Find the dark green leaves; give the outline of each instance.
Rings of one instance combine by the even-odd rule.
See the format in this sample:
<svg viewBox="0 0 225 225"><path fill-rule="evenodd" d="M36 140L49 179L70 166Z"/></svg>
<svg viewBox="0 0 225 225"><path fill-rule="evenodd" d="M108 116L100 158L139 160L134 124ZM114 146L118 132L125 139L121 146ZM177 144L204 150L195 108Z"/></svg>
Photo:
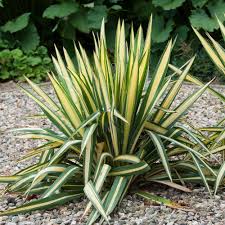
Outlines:
<svg viewBox="0 0 225 225"><path fill-rule="evenodd" d="M103 18L104 18L106 22L107 18L107 14L108 10L106 6L102 5L100 6L99 5L95 6L96 7L90 9L87 15L89 27L93 29L99 29L101 27L101 23Z"/></svg>
<svg viewBox="0 0 225 225"><path fill-rule="evenodd" d="M161 7L165 10L169 10L174 9L182 5L186 0L153 0L153 4L156 6L160 6Z"/></svg>
<svg viewBox="0 0 225 225"><path fill-rule="evenodd" d="M62 3L49 6L44 12L43 15L43 17L51 19L54 19L55 17L62 18L70 15L78 11L79 7L78 3L74 2L62 2Z"/></svg>
<svg viewBox="0 0 225 225"><path fill-rule="evenodd" d="M206 9L200 8L193 10L189 18L190 21L192 26L198 29L203 28L203 29L211 32L219 28L218 21L217 23L216 16L221 20L222 23L225 19L224 15L225 7L225 3L223 0L219 0L217 1L211 1L206 5Z"/></svg>
<svg viewBox="0 0 225 225"><path fill-rule="evenodd" d="M75 28L82 32L87 33L89 32L89 25L87 15L87 11L84 9L80 9L78 12L72 15L71 14L70 20L70 24Z"/></svg>
<svg viewBox="0 0 225 225"><path fill-rule="evenodd" d="M22 49L26 52L31 52L31 51L36 49L40 42L40 38L36 28L34 24L32 23L30 23L23 31L19 32L18 37L20 40L21 45Z"/></svg>
<svg viewBox="0 0 225 225"><path fill-rule="evenodd" d="M12 20L7 22L6 24L1 27L1 28L3 32L7 32L14 33L23 29L27 26L29 22L29 18L31 13L25 13L16 18Z"/></svg>
<svg viewBox="0 0 225 225"><path fill-rule="evenodd" d="M192 3L194 7L200 7L200 8L204 6L208 1L209 0L192 0Z"/></svg>
<svg viewBox="0 0 225 225"><path fill-rule="evenodd" d="M26 42L24 44L22 37L24 37L23 32L25 32L29 25L24 31L20 31L21 35L21 46L24 46L25 50L30 50L25 52L18 48L12 50L6 49L0 52L0 68L1 66L0 80L10 79L19 80L24 80L24 75L37 82L39 82L46 78L47 72L49 72L52 67L51 60L48 55L47 50L44 46L38 46L35 50L31 50L28 46L35 48L35 43L38 40L34 34L33 41L29 35L25 37Z"/></svg>
<svg viewBox="0 0 225 225"><path fill-rule="evenodd" d="M198 29L202 28L209 31L213 31L216 25L216 21L213 18L209 17L207 13L202 9L195 9L197 10L193 10L191 16L190 15L189 19L192 25L193 26Z"/></svg>
<svg viewBox="0 0 225 225"><path fill-rule="evenodd" d="M153 18L155 18L153 21L153 27L152 38L155 43L159 43L164 42L169 39L170 34L173 29L174 23L172 19L167 20L161 15L157 15Z"/></svg>

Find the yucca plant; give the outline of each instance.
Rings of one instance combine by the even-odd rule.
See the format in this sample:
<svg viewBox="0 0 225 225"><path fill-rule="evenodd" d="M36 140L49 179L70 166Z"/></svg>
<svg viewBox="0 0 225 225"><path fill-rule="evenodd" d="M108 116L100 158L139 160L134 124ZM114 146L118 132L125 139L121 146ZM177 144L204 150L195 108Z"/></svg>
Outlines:
<svg viewBox="0 0 225 225"><path fill-rule="evenodd" d="M115 45L115 57L112 64L107 53L107 46L104 29L104 20L101 29L100 36L94 36L95 47L92 64L81 45L75 47L77 69L64 48L64 61L56 48L57 58L52 57L56 72L49 74L49 78L56 94L57 101L53 99L35 84L27 79L33 91L21 89L38 104L43 111L43 115L51 121L57 130L37 128L24 128L15 130L22 138L42 139L47 140L44 144L30 151L23 160L39 155L39 161L35 164L30 166L11 176L1 176L0 181L7 183L6 192L12 192L21 193L27 196L31 194L39 194L39 199L26 203L22 206L0 213L0 216L28 212L33 210L49 208L85 196L89 199L84 215L92 209L87 224L93 224L97 219L108 221L108 216L122 200L129 190L145 198L163 202L172 206L172 202L154 196L142 189L142 185L147 185L153 182L159 182L186 191L190 190L181 185L186 181L202 182L211 193L209 184L215 182L217 171L211 168L207 161L206 155L211 154L198 132L187 130L180 120L181 117L209 86L209 82L174 108L171 107L193 62L194 58L189 61L181 73L168 74L167 70L173 45L172 39L169 41L163 53L153 74L149 73L150 63L152 19L150 19L145 40L145 42L141 25L135 36L132 27L130 35L130 44L126 43L124 22L118 22Z"/></svg>
<svg viewBox="0 0 225 225"><path fill-rule="evenodd" d="M210 148L214 150L212 151L215 153L221 153L221 158L223 163L220 168L215 185L215 194L217 191L219 186L223 180L224 179L225 171L225 118L218 122L218 124L214 127L203 128L200 130L210 132L209 140ZM208 40L201 35L197 30L193 28L200 41L205 49L209 56L220 71L225 75L225 51L223 47L215 40L212 37L209 33L206 33L207 36L209 40ZM217 20L224 40L225 42L225 27L222 22L218 19ZM221 96L215 95L218 96L225 104L225 99L224 95L219 95Z"/></svg>

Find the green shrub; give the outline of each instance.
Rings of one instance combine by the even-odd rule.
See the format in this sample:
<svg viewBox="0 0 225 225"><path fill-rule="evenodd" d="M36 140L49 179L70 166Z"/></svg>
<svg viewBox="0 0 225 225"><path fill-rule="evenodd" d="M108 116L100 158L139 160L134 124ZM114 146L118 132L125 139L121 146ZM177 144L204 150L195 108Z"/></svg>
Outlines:
<svg viewBox="0 0 225 225"><path fill-rule="evenodd" d="M149 61L151 49L151 19L150 21L145 41L141 26L135 36L132 28L130 35L130 43L126 46L124 21L118 23L117 31L115 39L115 56L112 67L108 54L103 21L99 39L95 37L95 50L93 54L93 63L90 62L84 49L80 45L75 50L78 66L74 66L67 52L64 50L65 64L58 50L56 52L57 58L53 58L56 74L51 74L50 79L58 100L56 102L34 83L27 79L34 92L21 87L23 91L35 101L41 108L45 117L51 121L57 130L37 128L24 128L15 130L22 138L43 139L47 141L37 148L30 151L24 160L39 155L39 160L36 164L31 165L11 176L0 177L0 182L10 183L6 187L6 191L20 193L26 196L34 193L39 195L39 199L7 211L1 212L0 216L28 212L33 210L50 208L85 195L89 200L84 215L92 208L87 224L92 224L99 218L108 221L108 216L125 196L129 190L145 198L160 201L171 206L172 202L152 195L142 190L140 184L162 183L186 191L190 190L179 184L186 181L193 182L202 182L211 194L210 184L214 184L218 170L210 166L206 156L212 154L208 148L206 137L196 130L191 131L186 128L180 118L201 95L208 88L210 83L204 85L200 83L201 87L198 91L188 97L173 109L171 106L185 79L195 79L187 74L195 58L188 61L183 72L179 70L171 76L166 76L173 44L172 40L169 41L153 73L149 73ZM177 203L176 207L181 207Z"/></svg>
<svg viewBox="0 0 225 225"><path fill-rule="evenodd" d="M225 4L223 0L143 0L136 1L106 0L101 1L95 0L91 2L87 0L80 1L68 0L54 0L24 1L22 5L19 0L1 0L0 13L1 17L0 26L0 39L3 38L7 40L13 48L18 48L27 53L34 51L40 45L46 46L51 54L54 49L54 44L60 47L65 46L71 56L73 55L73 41L79 41L91 53L94 47L89 34L93 31L99 31L102 18L105 17L106 27L106 33L108 49L113 55L114 45L114 35L118 18L124 19L126 24L126 34L129 34L131 20L136 28L142 23L145 33L149 16L153 13L156 19L154 22L152 35L153 45L152 49L153 53L153 59L156 63L164 48L169 37L174 37L178 35L177 44L194 42L193 51L197 53L199 47L191 31L191 25L198 29L202 29L217 34L218 26L215 15L224 21ZM204 54L200 51L191 72L198 72L201 68L202 72L198 75L205 80L210 80L215 72L211 63L206 60ZM173 63L179 67L180 58L175 56ZM186 61L186 59L182 59L182 63ZM185 55L184 51L181 55Z"/></svg>
<svg viewBox="0 0 225 225"><path fill-rule="evenodd" d="M42 81L46 79L47 72L51 71L52 65L51 60L48 55L47 50L44 46L39 46L36 50L29 53L24 53L21 49L17 48L13 49L8 49L6 43L0 43L0 81L14 80L18 81L19 80L24 80L24 76L28 77L33 80L37 82L38 82Z"/></svg>
<svg viewBox="0 0 225 225"><path fill-rule="evenodd" d="M214 16L217 15L223 23L224 19L223 15L225 10L225 4L223 0L141 0L137 1L133 0L129 1L113 0L93 1L55 0L27 1L20 5L18 0L3 0L2 4L4 8L0 7L1 21L1 32L10 39L18 41L23 49L30 50L34 50L40 43L52 49L53 43L68 44L69 40L78 40L89 46L90 39L88 34L93 30L99 30L103 16L106 22L106 34L108 38L108 46L113 50L114 45L113 34L115 31L118 18L122 18L126 20L128 30L131 21L134 21L134 26L138 27L139 23L147 24L149 16L153 13L156 19L154 22L152 37L154 44L164 43L172 35L178 35L178 39L187 40L192 33L190 25L199 29L203 29L210 32L216 31L219 27Z"/></svg>

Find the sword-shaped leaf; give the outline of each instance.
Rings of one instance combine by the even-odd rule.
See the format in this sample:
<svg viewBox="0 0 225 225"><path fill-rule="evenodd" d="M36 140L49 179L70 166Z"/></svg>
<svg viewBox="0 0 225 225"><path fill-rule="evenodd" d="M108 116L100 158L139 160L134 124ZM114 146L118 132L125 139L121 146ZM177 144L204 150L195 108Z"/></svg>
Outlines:
<svg viewBox="0 0 225 225"><path fill-rule="evenodd" d="M107 215L105 209L104 209L102 201L99 196L95 188L93 183L90 181L85 185L84 190L84 192L89 200L90 200L93 205L98 212L102 215L105 220L109 223Z"/></svg>
<svg viewBox="0 0 225 225"><path fill-rule="evenodd" d="M49 166L50 165L54 164L55 161L59 159L58 158L62 156L67 150L73 146L81 143L81 141L79 140L74 140L70 141L64 142L66 143L62 145L53 156L49 162Z"/></svg>
<svg viewBox="0 0 225 225"><path fill-rule="evenodd" d="M25 213L37 210L44 209L49 209L54 207L58 205L61 205L65 203L73 200L78 199L82 196L83 196L83 193L75 193L69 192L71 193L64 193L56 194L46 198L42 199L35 200L31 202L27 203L26 203L23 205L14 209L10 209L3 212L0 212L0 216L11 215L15 215L21 213Z"/></svg>
<svg viewBox="0 0 225 225"><path fill-rule="evenodd" d="M26 192L27 193L29 193L30 190L38 184L45 178L47 174L55 174L64 172L66 168L66 165L62 165L58 164L56 165L52 165L45 168L41 170L36 174L33 175L35 176L31 176L34 178L29 188Z"/></svg>
<svg viewBox="0 0 225 225"><path fill-rule="evenodd" d="M84 150L86 147L92 136L95 131L96 127L97 129L97 124L93 124L85 130L81 145L81 149L80 156L82 155Z"/></svg>
<svg viewBox="0 0 225 225"><path fill-rule="evenodd" d="M120 199L124 189L125 189L127 182L127 178L125 177L117 176L114 181L109 193L105 202L104 205L106 211L106 215L108 215L113 211Z"/></svg>
<svg viewBox="0 0 225 225"><path fill-rule="evenodd" d="M169 207L177 209L183 209L185 208L177 203L165 198L151 194L152 193L141 191L137 192L134 192L138 195L144 198L145 199L156 202L156 203L163 204Z"/></svg>
<svg viewBox="0 0 225 225"><path fill-rule="evenodd" d="M110 174L109 172L109 176L128 176L142 174L150 170L150 168L148 164L145 162L143 161L141 162L129 165L114 167L112 168Z"/></svg>
<svg viewBox="0 0 225 225"><path fill-rule="evenodd" d="M214 186L214 194L216 194L218 190L219 186L220 186L224 179L225 173L225 163L224 161L220 168L218 172L218 173Z"/></svg>
<svg viewBox="0 0 225 225"><path fill-rule="evenodd" d="M177 112L168 116L163 120L162 125L162 126L166 128L171 126L174 122L178 120L178 118L182 116L184 112L186 112L187 108L188 110L192 104L198 99L211 83L213 81L211 81L209 82L196 92L194 93L183 101L181 104L174 109Z"/></svg>
<svg viewBox="0 0 225 225"><path fill-rule="evenodd" d="M95 185L96 191L99 195L99 193L101 190L107 176L111 168L109 165L105 164L102 167L102 168L94 185ZM92 204L93 203L89 202L86 207L82 217L83 218L90 209L92 205Z"/></svg>
<svg viewBox="0 0 225 225"><path fill-rule="evenodd" d="M60 189L68 180L71 177L79 170L80 170L80 168L75 166L70 166L68 167L67 167L55 181L48 189L43 195L42 198L45 198L50 196L56 193L56 191Z"/></svg>
<svg viewBox="0 0 225 225"><path fill-rule="evenodd" d="M153 132L150 131L148 132L157 150L163 165L166 172L168 176L172 183L172 177L170 168L167 154L166 150L161 139L158 135L153 133Z"/></svg>
<svg viewBox="0 0 225 225"><path fill-rule="evenodd" d="M194 61L195 57L193 57L190 61L186 67L183 71L179 78L172 87L169 91L168 93L161 104L160 105L162 108L169 109L173 101L177 95L185 78L189 71ZM159 122L165 114L166 113L162 110L158 110L158 111L154 119L154 123L159 123Z"/></svg>
<svg viewBox="0 0 225 225"><path fill-rule="evenodd" d="M211 194L211 191L208 183L204 173L201 167L201 165L197 157L192 153L191 153L193 160L194 161L199 173L199 175L200 175L205 186L209 193Z"/></svg>

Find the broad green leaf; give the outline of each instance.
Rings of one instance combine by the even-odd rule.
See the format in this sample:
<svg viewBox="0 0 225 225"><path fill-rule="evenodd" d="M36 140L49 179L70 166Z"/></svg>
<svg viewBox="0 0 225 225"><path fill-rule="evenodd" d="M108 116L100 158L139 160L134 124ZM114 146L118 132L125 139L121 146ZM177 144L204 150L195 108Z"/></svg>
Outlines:
<svg viewBox="0 0 225 225"><path fill-rule="evenodd" d="M213 1L209 1L209 2L207 6L208 9L210 13L215 20L216 23L216 27L214 28L218 29L219 27L219 25L216 20L216 16L221 22L224 22L225 20L224 12L225 8L225 2L222 0L218 0L214 2Z"/></svg>
<svg viewBox="0 0 225 225"><path fill-rule="evenodd" d="M170 33L172 32L174 24L173 20L171 19L165 21L164 17L161 15L156 15L155 17L154 15L153 25L152 36L152 40L156 43L160 43L164 42L169 39Z"/></svg>
<svg viewBox="0 0 225 225"><path fill-rule="evenodd" d="M186 0L154 0L152 1L155 6L159 6L163 8L164 10L168 10L175 9L181 6Z"/></svg>
<svg viewBox="0 0 225 225"><path fill-rule="evenodd" d="M192 26L198 29L202 28L203 29L208 31L213 32L215 28L219 27L218 26L216 22L215 18L213 18L207 14L205 10L201 9L194 9L196 10L192 10L192 14L189 17L190 22Z"/></svg>
<svg viewBox="0 0 225 225"><path fill-rule="evenodd" d="M79 10L79 11L74 14L70 16L69 22L70 22L72 26L80 31L85 33L89 33L89 26L88 21L87 14L86 10L80 9Z"/></svg>
<svg viewBox="0 0 225 225"><path fill-rule="evenodd" d="M4 25L1 28L3 32L7 32L14 33L19 31L23 29L27 26L29 22L29 18L31 13L29 12L30 13L25 13L14 19L9 21Z"/></svg>
<svg viewBox="0 0 225 225"><path fill-rule="evenodd" d="M51 5L47 8L45 10L43 13L43 17L51 19L54 19L55 17L62 18L70 15L78 11L79 7L78 3L74 2L63 2L59 4L55 4Z"/></svg>
<svg viewBox="0 0 225 225"><path fill-rule="evenodd" d="M19 40L22 48L24 52L30 52L36 49L38 46L40 42L40 37L37 31L37 30L36 26L32 23L31 22L28 26L17 34Z"/></svg>
<svg viewBox="0 0 225 225"><path fill-rule="evenodd" d="M90 9L89 10L87 14L87 17L89 28L95 29L99 29L101 27L101 23L103 18L106 20L107 18L108 10L106 6L104 5L96 5L96 6Z"/></svg>

